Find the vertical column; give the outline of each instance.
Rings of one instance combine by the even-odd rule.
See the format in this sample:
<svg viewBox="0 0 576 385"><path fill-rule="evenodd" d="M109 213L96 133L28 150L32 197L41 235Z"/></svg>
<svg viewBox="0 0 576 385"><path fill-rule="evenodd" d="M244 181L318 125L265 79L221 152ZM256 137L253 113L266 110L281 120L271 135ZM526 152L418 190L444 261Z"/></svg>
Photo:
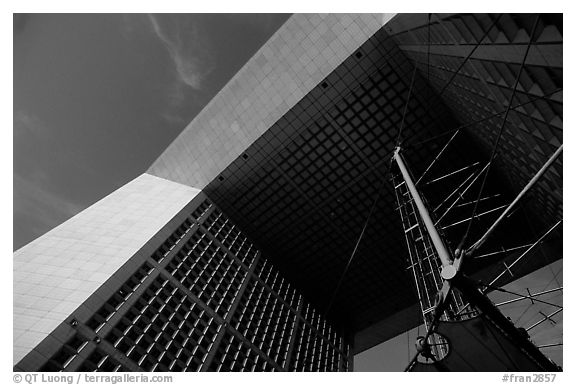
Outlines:
<svg viewBox="0 0 576 385"><path fill-rule="evenodd" d="M287 358L285 366L285 370L290 371L290 366L292 362L294 349L296 342L297 331L302 318L301 313L303 302L301 295L298 302L297 309L291 336L289 346L287 353Z"/></svg>
<svg viewBox="0 0 576 385"><path fill-rule="evenodd" d="M351 344L348 348L347 354L348 366L347 371L352 372L354 371L354 356L352 352L353 351L352 346Z"/></svg>

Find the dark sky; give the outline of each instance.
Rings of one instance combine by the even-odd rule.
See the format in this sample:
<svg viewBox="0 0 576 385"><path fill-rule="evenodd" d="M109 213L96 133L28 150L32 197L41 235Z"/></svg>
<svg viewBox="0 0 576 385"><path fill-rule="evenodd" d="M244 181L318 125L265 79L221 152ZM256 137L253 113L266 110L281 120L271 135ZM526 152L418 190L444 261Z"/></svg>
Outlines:
<svg viewBox="0 0 576 385"><path fill-rule="evenodd" d="M145 171L153 161L209 101L286 20L289 15L208 15L171 15L43 14L43 15L14 15L14 167L13 171L14 213L14 229L13 248L18 249L100 199Z"/></svg>

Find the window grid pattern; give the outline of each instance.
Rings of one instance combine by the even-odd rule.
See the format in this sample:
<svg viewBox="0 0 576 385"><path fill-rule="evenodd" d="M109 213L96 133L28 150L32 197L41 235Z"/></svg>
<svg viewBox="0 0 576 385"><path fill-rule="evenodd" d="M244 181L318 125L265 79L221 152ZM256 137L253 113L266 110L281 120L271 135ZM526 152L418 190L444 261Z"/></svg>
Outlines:
<svg viewBox="0 0 576 385"><path fill-rule="evenodd" d="M246 274L239 263L203 232L199 229L192 235L190 239L170 261L166 267L167 271L184 285L190 291L221 316L225 316L230 308Z"/></svg>
<svg viewBox="0 0 576 385"><path fill-rule="evenodd" d="M342 338L338 334L334 328L329 324L313 306L308 303L304 303L302 310L302 316L311 326L321 336L331 344L338 350L343 351L344 349L344 343Z"/></svg>
<svg viewBox="0 0 576 385"><path fill-rule="evenodd" d="M81 338L78 334L74 334L46 363L41 367L39 371L44 372L57 372L64 371L86 346L89 342L85 339Z"/></svg>
<svg viewBox="0 0 576 385"><path fill-rule="evenodd" d="M162 277L158 277L150 286L128 313L114 328L106 337L107 341L146 371L198 371L204 362L218 332L219 326L210 315L178 288Z"/></svg>
<svg viewBox="0 0 576 385"><path fill-rule="evenodd" d="M121 372L128 371L120 363L108 354L105 353L99 349L95 349L88 357L79 367L78 371L85 372Z"/></svg>
<svg viewBox="0 0 576 385"><path fill-rule="evenodd" d="M269 363L267 359L286 369L295 370L337 371L348 366L344 341L314 307L306 302L302 309L302 314L298 314L298 307L301 297L294 288L282 275L275 266L263 256L260 255L253 273L234 312L230 317L229 326L235 329L261 352L251 350L249 344L227 331L215 354L214 360L209 369L223 371L254 370L261 371L274 370L274 366ZM257 252L251 242L248 247L244 247L249 241L218 208L215 208L202 225L206 230L206 234L199 230L189 240L207 249L209 244L208 234L219 241L238 256L247 265L251 264ZM296 338L292 357L302 356L302 363L288 366L290 341ZM254 257L247 259L235 252L245 250L254 250ZM304 340L299 343L295 334L300 329L305 330Z"/></svg>
<svg viewBox="0 0 576 385"><path fill-rule="evenodd" d="M97 332L102 328L119 309L133 294L154 270L154 267L150 264L146 262L122 285L120 289L113 294L108 300L87 322L87 326Z"/></svg>
<svg viewBox="0 0 576 385"><path fill-rule="evenodd" d="M215 209L209 217L205 220L204 225L211 234L223 245L240 259L246 266L250 266L254 259L257 253L256 249L246 236L241 233L237 226L233 225L231 221L219 210Z"/></svg>
<svg viewBox="0 0 576 385"><path fill-rule="evenodd" d="M307 323L299 323L296 333L296 340L292 358L289 369L291 371L340 371L340 365L347 365L347 361L346 357L342 355L318 333Z"/></svg>
<svg viewBox="0 0 576 385"><path fill-rule="evenodd" d="M227 330L221 342L218 347L214 358L209 369L212 371L256 371L260 372L269 371L274 371L277 369L261 355L251 348L249 344L234 335Z"/></svg>
<svg viewBox="0 0 576 385"><path fill-rule="evenodd" d="M274 291L278 296L286 301L292 309L296 310L297 308L300 297L290 283L284 279L275 267L269 261L264 258L260 258L255 268L254 275Z"/></svg>
<svg viewBox="0 0 576 385"><path fill-rule="evenodd" d="M212 203L208 200L204 200L193 212L191 217L197 221L199 221L202 217L202 216L208 212L212 206Z"/></svg>
<svg viewBox="0 0 576 385"><path fill-rule="evenodd" d="M190 231L194 223L190 218L186 218L184 222L169 236L152 256L153 259L158 263L162 261Z"/></svg>
<svg viewBox="0 0 576 385"><path fill-rule="evenodd" d="M76 336L62 347L42 368L46 371L64 371L71 368L70 363L77 358L81 361L72 366L82 371L121 371L130 370L118 357L128 360L145 371L258 371L295 370L338 370L348 358L333 348L343 343L335 331L311 305L305 304L300 315L301 295L257 249L221 211L205 199L168 238L157 251L115 292L85 324L116 351L116 358L98 346L83 356L78 354L88 342ZM301 364L289 366L290 357L295 355L315 364ZM161 273L143 284L155 270ZM127 305L122 307L128 299L135 296ZM159 267L152 260L164 263ZM193 225L199 219L199 226Z"/></svg>
<svg viewBox="0 0 576 385"><path fill-rule="evenodd" d="M237 330L246 338L280 366L285 366L290 340L296 317L294 312L272 292L270 291L256 279L251 279L230 322L231 326Z"/></svg>

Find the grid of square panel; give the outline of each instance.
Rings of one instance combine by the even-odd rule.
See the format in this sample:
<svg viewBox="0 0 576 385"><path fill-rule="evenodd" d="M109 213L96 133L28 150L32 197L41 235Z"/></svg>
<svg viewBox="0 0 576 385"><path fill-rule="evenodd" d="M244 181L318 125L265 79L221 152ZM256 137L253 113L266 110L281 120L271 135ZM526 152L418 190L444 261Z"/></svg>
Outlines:
<svg viewBox="0 0 576 385"><path fill-rule="evenodd" d="M137 368L147 371L190 371L207 370L230 371L256 371L287 370L290 358L291 346L295 346L295 329L298 322L309 324L308 331L319 344L337 345L340 353L344 347L343 340L332 326L307 303L303 315L298 308L301 298L294 288L267 259L261 256L252 242L216 207L207 199L198 203L191 215L185 216L149 258L108 299L86 322L89 332L76 333L41 367L42 371L123 371ZM347 355L337 355L325 348L308 352L308 358L324 362L336 359L346 361ZM303 367L302 370L336 370L331 366L323 364L317 367ZM89 345L93 350L79 354ZM337 363L336 369L347 367L342 363Z"/></svg>
<svg viewBox="0 0 576 385"><path fill-rule="evenodd" d="M231 252L241 260L244 265L249 266L252 264L257 253L257 249L241 231L238 227L233 224L220 210L216 209L207 217L203 224L203 226L208 232Z"/></svg>
<svg viewBox="0 0 576 385"><path fill-rule="evenodd" d="M157 262L161 262L176 246L191 230L194 223L191 218L187 218L162 244L151 257Z"/></svg>
<svg viewBox="0 0 576 385"><path fill-rule="evenodd" d="M97 332L106 324L119 309L134 293L150 275L154 271L154 267L150 263L145 262L130 278L126 280L120 288L102 305L98 311L93 314L91 318L87 321L86 325L93 330Z"/></svg>
<svg viewBox="0 0 576 385"><path fill-rule="evenodd" d="M345 355L346 349L343 338L337 332L332 325L327 322L325 318L316 308L303 299L303 305L301 311L301 315L308 325L321 337L325 340L335 349Z"/></svg>
<svg viewBox="0 0 576 385"><path fill-rule="evenodd" d="M207 199L202 201L198 207L196 208L192 214L192 218L197 221L201 221L199 220L209 211L212 206L212 203L208 200Z"/></svg>
<svg viewBox="0 0 576 385"><path fill-rule="evenodd" d="M253 243L216 207L207 200L200 204L193 217L199 221L199 227L181 244L180 249L173 252L164 263L165 269L210 308L228 321L223 339L219 342L208 370L284 370L288 361L288 352L297 316L297 308L300 297L291 285L268 260L260 256L252 274L232 314L227 314L239 290L239 286L243 281L258 252ZM324 320L321 326L331 330L326 335L318 334L319 339L333 338L343 345L343 340L337 334L334 328ZM320 328L321 318L318 314L314 320ZM347 360L347 356L341 355L337 359ZM317 360L322 361L324 356L319 356ZM228 327L235 329L236 334ZM318 351L317 355L325 352Z"/></svg>
<svg viewBox="0 0 576 385"><path fill-rule="evenodd" d="M209 368L210 371L249 371L258 372L275 371L279 369L262 355L255 351L249 343L228 331L226 331L224 336L216 351L214 358Z"/></svg>
<svg viewBox="0 0 576 385"><path fill-rule="evenodd" d="M108 334L105 339L145 371L198 371L204 362L218 332L221 326L201 306L196 303L185 293L173 285L169 280L159 276L146 290L138 300Z"/></svg>
<svg viewBox="0 0 576 385"><path fill-rule="evenodd" d="M562 142L562 120L563 114L562 91L563 84L562 55L562 14L540 14L536 25L537 14L474 14L470 15L432 15L429 28L425 15L414 15L412 20L396 19L388 25L400 47L423 74L429 73L431 85L437 90L442 89L453 76L458 71L442 97L462 124L471 123L490 116L505 109L511 96L531 32L535 25L534 37L526 58L526 64L520 76L512 106L521 105L510 112L501 141L498 162L500 167L507 170L509 183L517 190L521 189ZM531 203L531 211L540 213L533 220L549 223L562 218L562 161L558 160L549 170L531 193L536 199ZM501 116L471 126L468 130L489 152L496 138L501 122ZM486 32L486 37L473 56L458 70L464 59ZM427 41L431 42L431 52L428 65Z"/></svg>
<svg viewBox="0 0 576 385"><path fill-rule="evenodd" d="M79 367L77 371L86 372L121 372L128 371L127 369L110 355L97 348L96 348Z"/></svg>
<svg viewBox="0 0 576 385"><path fill-rule="evenodd" d="M274 292L289 306L296 312L300 299L300 296L295 289L282 275L279 271L270 261L265 258L260 258L254 270L254 275Z"/></svg>
<svg viewBox="0 0 576 385"><path fill-rule="evenodd" d="M261 258L255 268L253 277L249 282L235 312L230 321L230 325L237 330L274 362L281 367L291 370L317 371L336 370L347 367L343 362L348 360L347 355L343 353L345 344L343 339L333 326L316 310L298 294L291 284L286 281L271 263ZM295 334L302 324L306 324L311 340L318 340L318 344L326 347L324 349L312 350L307 353L309 359L319 362L318 366L295 366L291 363L297 356L297 351L309 348L305 341L298 343ZM335 361L335 366L325 364L326 360ZM290 344L294 345L291 356L289 348ZM302 310L297 306L303 304Z"/></svg>
<svg viewBox="0 0 576 385"><path fill-rule="evenodd" d="M327 340L323 338L307 323L299 323L296 332L296 339L289 370L294 371L346 371L348 368L348 361L342 359L342 354L331 344Z"/></svg>
<svg viewBox="0 0 576 385"><path fill-rule="evenodd" d="M55 372L64 371L87 345L88 341L80 336L75 332L74 335L67 340L63 345L39 370L42 372Z"/></svg>
<svg viewBox="0 0 576 385"><path fill-rule="evenodd" d="M103 357L99 357L96 361L97 353L92 353L88 358L79 356L79 353L89 344L89 339L84 335L75 333L38 371L67 371L71 363L76 360L81 362L80 367L88 369L85 371L116 371L122 369L120 364L116 365L113 359L108 360ZM97 333L101 331L103 327L111 322L112 317L119 312L120 308L138 291L142 291L143 284L148 283L147 280L154 269L150 263L146 262L141 266L123 283L118 290L114 292L86 322L87 327ZM79 322L74 319L74 323Z"/></svg>
<svg viewBox="0 0 576 385"><path fill-rule="evenodd" d="M246 273L241 267L240 263L228 254L199 228L175 255L164 268L192 293L220 315L225 316L238 292Z"/></svg>
<svg viewBox="0 0 576 385"><path fill-rule="evenodd" d="M205 189L206 193L274 259L274 263L289 277L318 308L325 310L351 254L362 227L383 183L384 187L371 222L370 238L362 242L367 244L355 259L346 278L345 289L339 290L331 315L353 329L362 328L416 301L405 274L402 244L396 240L402 237L386 170L403 119L402 110L408 98L413 69L409 62L384 31L379 31L346 60L275 124ZM408 137L424 131L431 134L456 126L447 109L441 106L429 110L426 97L434 92L417 72L408 108L410 114L405 117L403 136ZM438 144L433 144L424 151L415 152L411 161L417 166L428 161ZM375 294L388 291L394 289L403 294L390 298Z"/></svg>
<svg viewBox="0 0 576 385"><path fill-rule="evenodd" d="M289 350L297 322L304 322L305 316L298 313L298 307L301 297L273 264L261 255L258 260L233 313L228 316L229 326L239 332L241 337L228 330L219 346L209 369L222 371L227 370L286 370L289 357ZM253 245L231 222L219 209L215 208L201 225L212 236L230 249L247 250L256 250ZM318 323L317 328L312 329L317 338L324 340L333 339L343 345L343 340L334 329L317 311L313 322ZM324 361L324 351L316 351L318 362ZM242 262L251 263L250 253L244 253ZM348 357L344 355L338 355L335 359L347 361ZM307 309L312 312L310 304ZM322 333L326 327L326 334ZM325 370L324 365L320 369Z"/></svg>
<svg viewBox="0 0 576 385"><path fill-rule="evenodd" d="M295 322L296 314L276 293L271 291L255 278L252 277L229 324L238 331L268 357L282 367L285 366L291 338Z"/></svg>

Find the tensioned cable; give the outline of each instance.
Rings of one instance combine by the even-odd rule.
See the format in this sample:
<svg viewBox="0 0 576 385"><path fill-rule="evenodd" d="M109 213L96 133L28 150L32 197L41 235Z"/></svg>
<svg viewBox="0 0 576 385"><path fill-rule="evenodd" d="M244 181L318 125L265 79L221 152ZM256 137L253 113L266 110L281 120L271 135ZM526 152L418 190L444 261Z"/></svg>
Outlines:
<svg viewBox="0 0 576 385"><path fill-rule="evenodd" d="M546 284L545 289L546 289L549 287L553 280L560 286L562 286L561 285L557 278L563 271L563 268L560 269L556 272L554 272L551 266L551 264L549 265L552 276L551 280Z"/></svg>
<svg viewBox="0 0 576 385"><path fill-rule="evenodd" d="M530 305L526 306L526 307L521 315L517 317L516 323L519 324L521 320L530 309L532 305L531 303ZM548 282L544 288L545 291L551 283L556 279L556 275L554 275ZM524 325L532 320L535 317L533 317L528 320L529 321L524 322Z"/></svg>
<svg viewBox="0 0 576 385"><path fill-rule="evenodd" d="M461 63L456 71L452 73L450 78L438 93L437 97L440 98L441 96L458 74L463 67L468 61L473 54L492 29L498 22L502 15L503 14L499 14L493 21L487 30L485 31L483 35ZM431 14L428 14L428 27L427 68L428 85L430 88L430 32ZM428 99L428 105L425 114L430 110L431 106ZM454 131L461 129L459 128L453 130Z"/></svg>
<svg viewBox="0 0 576 385"><path fill-rule="evenodd" d="M559 313L563 311L563 308L559 309L558 309L553 312L549 314L545 314L544 312L540 311L537 313L545 317L534 324L524 329L527 331L527 332L546 321L549 321L555 325L558 323L552 319L552 317Z"/></svg>
<svg viewBox="0 0 576 385"><path fill-rule="evenodd" d="M523 297L524 299L528 299L531 301L533 301L553 306L554 307L561 307L560 305L554 304L547 301L542 300L535 298L531 296L527 296L517 293L508 290L501 287L488 284L487 284L480 282L480 285L493 290L509 294L515 295L519 297Z"/></svg>
<svg viewBox="0 0 576 385"><path fill-rule="evenodd" d="M498 276L490 281L490 285L492 285L498 281L502 276L504 276L507 271L510 272L510 269L515 265L533 250L536 246L550 235L564 220L560 220L549 229L535 242L509 265L505 265L506 270L502 271Z"/></svg>
<svg viewBox="0 0 576 385"><path fill-rule="evenodd" d="M462 62L456 71L452 75L446 83L438 94L439 98L442 94L448 87L472 55L480 45L484 39L496 24L502 15L498 15L498 17L494 20L490 26L485 32L481 39L477 43ZM429 65L430 43L430 20L431 14L428 14L428 75L429 73ZM408 371L415 363L419 353L417 353L410 362L404 371ZM531 44L533 33L539 19L539 15L535 22L534 29L530 37L530 44L529 42L526 54ZM424 338L427 339L434 327L432 324L430 328ZM508 107L506 111L506 119L512 103L508 103ZM525 63L523 63L519 73L520 74ZM458 130L461 128L459 128L450 131L453 132ZM475 211L478 203L476 200ZM515 92L517 84L516 84L514 88L514 92ZM428 111L429 107L428 107L426 112ZM519 78L518 76L517 83ZM525 56L524 62L526 58ZM428 82L429 84L429 77ZM499 115L500 113L496 114Z"/></svg>
<svg viewBox="0 0 576 385"><path fill-rule="evenodd" d="M451 143L460 131L459 128L448 141L439 153L429 165L415 183L416 187L417 186L427 173L441 156Z"/></svg>
<svg viewBox="0 0 576 385"><path fill-rule="evenodd" d="M547 266L556 282L557 286L561 286L551 266L551 259L544 247L540 244L538 247L543 256L546 258L547 262L549 262ZM525 205L520 204L519 206L521 210L522 214L526 220L531 233L533 238L537 237L536 236L536 232L534 229L526 211Z"/></svg>
<svg viewBox="0 0 576 385"><path fill-rule="evenodd" d="M431 89L430 80L430 49L431 43L430 36L431 14L432 13L428 13L427 37L427 81L428 85L427 94L427 99L428 103L427 108L429 111L430 107L430 87Z"/></svg>
<svg viewBox="0 0 576 385"><path fill-rule="evenodd" d="M506 108L502 110L480 119L469 123L464 124L452 129L443 132L439 134L416 143L412 144L407 144L404 148L419 146L462 129L467 128L474 125L494 118L506 112ZM535 102L539 100L546 99L563 90L564 89L560 88L554 91L541 96L535 97L528 101L517 104L510 109L515 110L521 107ZM417 133L406 139L405 143L419 134Z"/></svg>
<svg viewBox="0 0 576 385"><path fill-rule="evenodd" d="M477 249L481 247L495 230L500 223L518 209L517 204L537 182L547 170L561 154L563 150L563 145L561 145L524 187L516 197L500 215L498 218L481 237L481 238L466 250L466 254L474 254Z"/></svg>
<svg viewBox="0 0 576 385"><path fill-rule="evenodd" d="M457 248L459 250L463 250L464 245L469 235L477 210L479 201L481 197L494 159L505 127L508 115L512 105L516 92L528 55L535 33L540 17L538 13L530 35L529 42L525 51L523 59L520 68L516 77L513 89L509 99L507 107L495 142L489 162L488 169L484 175L470 221L468 223L466 231Z"/></svg>
<svg viewBox="0 0 576 385"><path fill-rule="evenodd" d="M345 267L333 292L330 300L325 310L324 315L326 316L330 310L345 276L350 266L352 261L355 256L368 224L371 217L375 209L384 187L386 180L387 179L383 179L380 186L376 197L369 212L360 234L356 242L355 246L351 255Z"/></svg>
<svg viewBox="0 0 576 385"><path fill-rule="evenodd" d="M396 146L397 148L400 144L402 131L404 126L405 119L407 112L408 106L410 101L413 88L417 69L416 65L414 68L408 94L403 113L401 123L396 142Z"/></svg>
<svg viewBox="0 0 576 385"><path fill-rule="evenodd" d="M483 41L502 16L502 13L494 19L492 23L470 52L460 64L458 68L452 75L437 95L437 99L439 99L443 93L453 81L460 71ZM430 48L430 29L431 15L433 14L428 14L428 86L431 87L429 80L429 70ZM425 115L430 110L431 106L429 103L423 115Z"/></svg>
<svg viewBox="0 0 576 385"><path fill-rule="evenodd" d="M439 98L457 75L461 69L466 63L484 39L496 24L502 15L498 15L496 19L492 23L488 29L487 29L482 37L473 48L462 62L456 71L452 75L450 79L446 83L438 94ZM431 14L428 14L428 85L430 88L429 79L429 66L430 44L430 28ZM419 354L418 352L410 362L405 370L408 371L414 364ZM432 324L424 338L427 339L433 328ZM430 105L428 103L428 107L425 113L429 111ZM461 128L456 128L458 129L452 131L458 130ZM510 104L507 106L510 107Z"/></svg>
<svg viewBox="0 0 576 385"><path fill-rule="evenodd" d="M519 256L509 265L505 265L506 269L502 272L495 278L491 280L490 285L492 285L498 281L507 271L510 272L510 269L515 265L535 247L553 232L562 222L562 220L560 220L549 229L533 243L529 246L530 247L526 250ZM467 304L459 310L457 314L463 311L470 304ZM482 292L485 294L487 290Z"/></svg>
<svg viewBox="0 0 576 385"><path fill-rule="evenodd" d="M445 90L450 84L470 58L481 44L486 37L499 20L503 14L499 14L494 20L488 29L484 33L484 35L480 38L476 44L470 52L462 62L458 68L456 72L453 73L451 77L448 81L443 87L437 96L441 96Z"/></svg>
<svg viewBox="0 0 576 385"><path fill-rule="evenodd" d="M557 321L553 320L552 317L563 311L563 307L555 310L550 314L546 315L542 310L542 308L538 309L532 309L537 311L529 318L522 322L522 324L518 321L515 323L522 326L519 327L525 328L527 331L531 328L528 325L532 323L534 319L539 318L540 315L546 317L540 321L538 325L547 320L552 321L555 325ZM533 305L532 303L525 311L530 310ZM532 329L536 325L532 325ZM555 326L549 326L552 328ZM558 296L554 298L558 298Z"/></svg>
<svg viewBox="0 0 576 385"><path fill-rule="evenodd" d="M493 21L489 27L484 33L473 48L465 58L460 64L458 68L452 75L440 91L437 96L440 97L447 88L452 82L469 59L476 50L481 44L488 34L497 23L502 15L500 13ZM427 39L427 77L428 87L430 87L430 44L431 46L430 36L431 12L428 15L428 21L427 30L428 34ZM404 118L408 104L406 102L404 114L400 131L398 135L396 146L400 145L400 136L404 123ZM427 108L425 114L431 107L429 97L428 98L428 103ZM457 128L455 131L459 130L461 128ZM417 68L415 65L415 70ZM414 76L412 80L414 80Z"/></svg>

